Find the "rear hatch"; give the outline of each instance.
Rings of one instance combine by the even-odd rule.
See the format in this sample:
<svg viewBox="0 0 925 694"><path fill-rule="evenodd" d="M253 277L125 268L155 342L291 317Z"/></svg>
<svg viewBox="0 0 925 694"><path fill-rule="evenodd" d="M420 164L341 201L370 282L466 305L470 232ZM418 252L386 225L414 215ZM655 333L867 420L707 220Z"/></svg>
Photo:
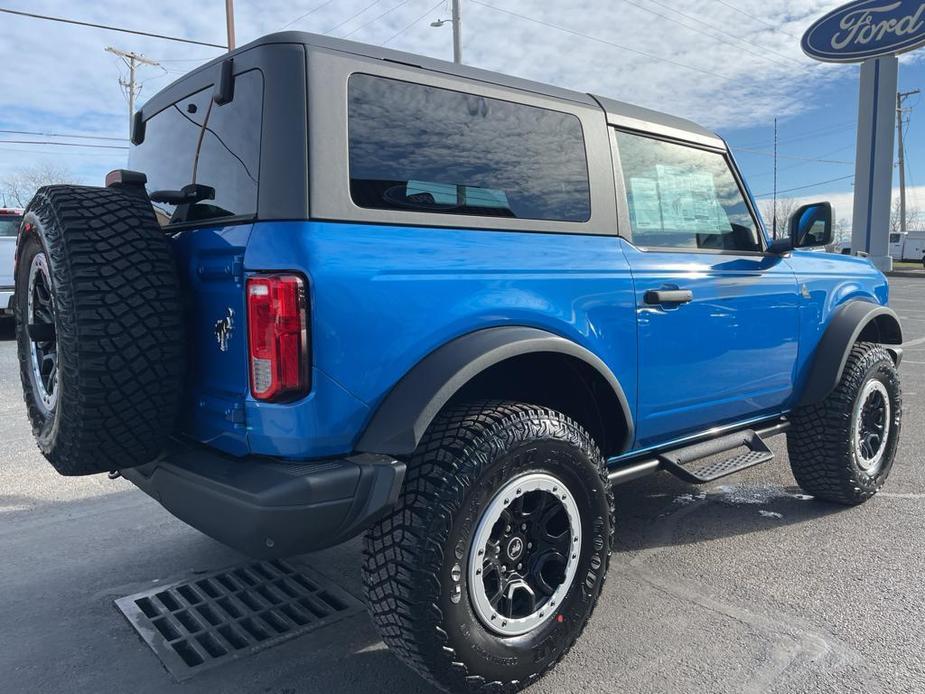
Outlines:
<svg viewBox="0 0 925 694"><path fill-rule="evenodd" d="M129 168L147 174L147 189L161 224L172 237L181 275L186 306L189 352L181 431L192 438L239 456L249 452L244 404L249 392L244 282L244 253L257 211L258 177L264 78L258 70L252 70L235 76L233 101L217 104L212 83L150 115L144 111L144 139L131 149ZM164 202L192 183L202 187L189 202L176 205ZM156 190L177 193L157 195Z"/></svg>

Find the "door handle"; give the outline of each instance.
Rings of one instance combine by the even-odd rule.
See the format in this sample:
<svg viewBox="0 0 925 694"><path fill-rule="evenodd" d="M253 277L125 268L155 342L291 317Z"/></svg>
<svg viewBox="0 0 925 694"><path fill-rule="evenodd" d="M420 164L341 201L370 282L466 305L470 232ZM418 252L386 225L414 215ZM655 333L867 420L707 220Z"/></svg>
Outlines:
<svg viewBox="0 0 925 694"><path fill-rule="evenodd" d="M650 290L645 293L644 298L645 303L649 305L680 304L685 304L693 301L693 292L690 290Z"/></svg>

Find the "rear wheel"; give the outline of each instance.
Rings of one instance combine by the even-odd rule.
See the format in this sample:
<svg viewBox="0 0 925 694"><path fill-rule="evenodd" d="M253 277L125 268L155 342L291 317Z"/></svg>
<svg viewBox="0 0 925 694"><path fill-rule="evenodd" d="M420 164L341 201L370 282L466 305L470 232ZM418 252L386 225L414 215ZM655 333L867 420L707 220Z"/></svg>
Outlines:
<svg viewBox="0 0 925 694"><path fill-rule="evenodd" d="M603 460L594 442L580 426L558 412L519 403L482 403L452 409L440 415L427 432L409 465L405 488L394 513L369 531L366 540L364 575L371 615L386 644L406 663L440 688L515 692L548 671L568 652L588 621L604 583L612 544L612 497Z"/></svg>
<svg viewBox="0 0 925 694"><path fill-rule="evenodd" d="M899 378L894 362L882 345L860 342L853 347L845 366L842 378L835 390L821 403L801 408L794 413L788 437L788 449L791 466L796 481L807 492L818 498L847 505L862 503L876 494L888 477L894 461L902 422L902 396Z"/></svg>
<svg viewBox="0 0 925 694"><path fill-rule="evenodd" d="M40 189L26 211L16 270L15 312L20 372L29 417L39 449L62 475L85 475L142 464L156 458L172 431L178 410L185 356L183 320L178 276L166 237L161 231L145 196L129 191L72 186L53 186Z"/></svg>

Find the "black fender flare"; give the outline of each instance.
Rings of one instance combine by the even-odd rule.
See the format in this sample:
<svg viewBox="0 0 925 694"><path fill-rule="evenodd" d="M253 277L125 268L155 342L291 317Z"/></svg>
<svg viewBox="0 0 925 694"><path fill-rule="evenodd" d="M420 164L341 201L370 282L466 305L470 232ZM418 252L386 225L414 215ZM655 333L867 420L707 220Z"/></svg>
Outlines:
<svg viewBox="0 0 925 694"><path fill-rule="evenodd" d="M853 300L837 308L815 351L805 387L799 402L800 406L816 404L825 399L837 386L841 378L852 347L869 327L875 327L877 337L871 341L887 345L901 345L903 341L901 324L896 313L890 308L864 300ZM898 347L891 350L897 363L902 352Z"/></svg>
<svg viewBox="0 0 925 694"><path fill-rule="evenodd" d="M484 329L461 336L436 349L420 361L395 385L376 410L355 447L356 451L394 455L407 455L414 451L427 428L440 411L459 389L484 370L509 358L531 353L557 353L577 358L592 367L608 382L620 404L627 426L624 447L634 439L633 420L628 400L620 384L608 366L596 355L572 341L544 330L523 326L503 326Z"/></svg>

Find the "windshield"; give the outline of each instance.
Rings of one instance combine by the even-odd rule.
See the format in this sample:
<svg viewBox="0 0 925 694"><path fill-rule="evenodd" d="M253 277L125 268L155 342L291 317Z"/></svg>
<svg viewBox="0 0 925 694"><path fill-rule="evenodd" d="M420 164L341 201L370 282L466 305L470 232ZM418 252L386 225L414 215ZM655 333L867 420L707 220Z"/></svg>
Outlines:
<svg viewBox="0 0 925 694"><path fill-rule="evenodd" d="M20 223L22 216L2 216L0 219L0 237L13 237L17 236Z"/></svg>

